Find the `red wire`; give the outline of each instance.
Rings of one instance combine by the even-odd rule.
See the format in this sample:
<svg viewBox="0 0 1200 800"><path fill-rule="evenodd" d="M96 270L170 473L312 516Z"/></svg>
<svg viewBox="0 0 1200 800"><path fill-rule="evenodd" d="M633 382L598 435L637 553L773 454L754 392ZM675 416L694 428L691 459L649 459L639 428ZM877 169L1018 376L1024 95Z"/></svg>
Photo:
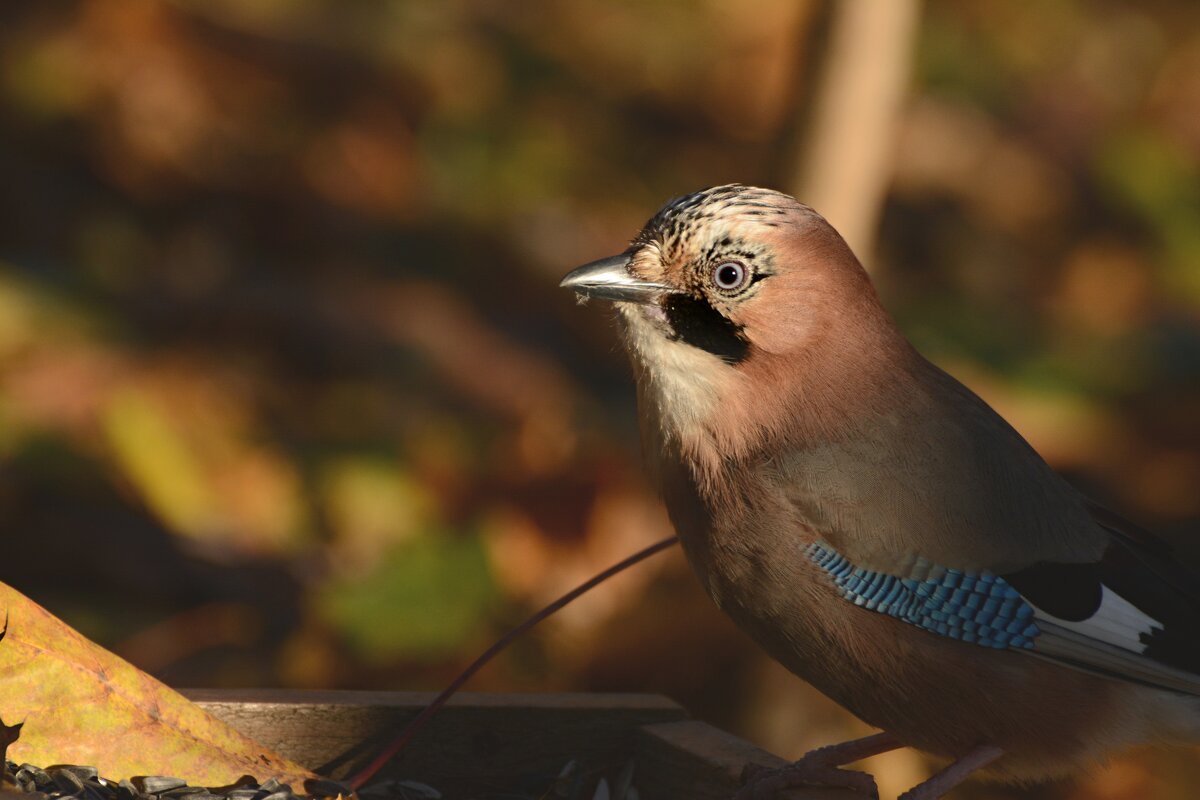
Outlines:
<svg viewBox="0 0 1200 800"><path fill-rule="evenodd" d="M672 536L647 547L612 566L573 589L534 614L500 638L461 673L426 707L370 763L350 777L347 782L356 792L408 744L412 738L476 672L516 638L556 611L605 580L676 543L676 537Z"/></svg>

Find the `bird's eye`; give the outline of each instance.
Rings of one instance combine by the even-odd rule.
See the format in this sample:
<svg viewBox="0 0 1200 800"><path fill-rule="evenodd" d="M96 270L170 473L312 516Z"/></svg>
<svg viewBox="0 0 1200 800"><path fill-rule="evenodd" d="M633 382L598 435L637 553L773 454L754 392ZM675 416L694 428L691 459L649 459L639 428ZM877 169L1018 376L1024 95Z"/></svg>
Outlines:
<svg viewBox="0 0 1200 800"><path fill-rule="evenodd" d="M723 291L728 292L736 291L744 287L748 281L749 271L744 265L738 262L729 261L722 263L715 267L712 273L712 279L714 284Z"/></svg>

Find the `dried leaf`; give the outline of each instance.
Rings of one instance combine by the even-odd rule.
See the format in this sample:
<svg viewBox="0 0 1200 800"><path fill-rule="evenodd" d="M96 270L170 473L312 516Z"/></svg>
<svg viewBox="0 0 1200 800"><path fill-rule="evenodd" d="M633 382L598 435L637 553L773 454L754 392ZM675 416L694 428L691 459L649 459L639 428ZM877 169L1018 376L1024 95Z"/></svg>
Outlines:
<svg viewBox="0 0 1200 800"><path fill-rule="evenodd" d="M23 723L19 723L11 726L5 724L0 717L0 773L3 773L3 766L7 760L7 748L16 742L19 738ZM0 642L2 642L8 631L8 615L6 614L5 622L3 628L0 628Z"/></svg>
<svg viewBox="0 0 1200 800"><path fill-rule="evenodd" d="M0 582L0 608L6 608L9 620L0 648L0 718L24 718L24 735L12 747L11 759L39 764L71 763L95 765L102 774L114 778L162 774L183 778L191 785L210 786L229 785L248 774L262 780L273 777L299 785L316 775L273 753L212 716L161 683L93 643L15 590Z"/></svg>
<svg viewBox="0 0 1200 800"><path fill-rule="evenodd" d="M5 724L0 718L0 768L4 764L7 759L7 748L18 741L24 723L19 723L10 726Z"/></svg>

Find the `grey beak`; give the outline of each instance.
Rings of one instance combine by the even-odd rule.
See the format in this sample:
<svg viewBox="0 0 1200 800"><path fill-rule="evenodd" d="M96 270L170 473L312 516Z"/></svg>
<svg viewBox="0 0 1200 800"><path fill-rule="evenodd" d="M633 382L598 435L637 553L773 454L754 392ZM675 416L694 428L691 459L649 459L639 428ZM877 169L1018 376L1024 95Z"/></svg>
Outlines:
<svg viewBox="0 0 1200 800"><path fill-rule="evenodd" d="M650 303L669 290L668 286L635 278L628 270L631 257L628 253L594 261L577 268L566 275L560 283L560 287L572 289L582 297L639 303Z"/></svg>

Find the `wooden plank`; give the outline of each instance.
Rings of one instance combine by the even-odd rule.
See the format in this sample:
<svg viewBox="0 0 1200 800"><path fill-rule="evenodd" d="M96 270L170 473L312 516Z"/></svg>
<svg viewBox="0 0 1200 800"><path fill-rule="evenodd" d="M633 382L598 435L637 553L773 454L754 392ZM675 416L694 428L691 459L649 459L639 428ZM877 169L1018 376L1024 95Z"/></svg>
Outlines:
<svg viewBox="0 0 1200 800"><path fill-rule="evenodd" d="M427 782L449 797L508 789L524 780L544 788L569 760L576 759L591 782L605 775L611 784L634 753L635 731L644 725L684 719L684 712L677 704L660 696L636 694L458 694L413 741L401 757L379 775ZM429 693L401 692L327 692L192 690L184 693L215 715L272 749L314 769L369 737L396 732L434 697Z"/></svg>
<svg viewBox="0 0 1200 800"><path fill-rule="evenodd" d="M639 729L635 750L638 755L635 782L643 797L686 798L693 800L730 800L741 785L741 772L748 762L771 768L786 766L786 761L739 738L705 723L691 720L683 720L645 725ZM779 796L779 800L870 800L864 795L844 789L814 787L790 790Z"/></svg>
<svg viewBox="0 0 1200 800"><path fill-rule="evenodd" d="M569 760L578 761L590 786L603 775L612 786L623 768L633 760L635 785L642 800L729 800L740 786L740 775L746 762L777 768L787 762L739 738L699 721L687 720L680 706L661 696L637 694L464 694L457 695L411 744L402 757L380 773L380 778L397 777L425 782L454 797L519 788L522 781L544 790ZM282 754L314 769L372 735L394 733L429 703L432 693L262 690L191 690L184 693L221 719ZM779 800L865 800L863 796L844 790L812 788L793 790Z"/></svg>

